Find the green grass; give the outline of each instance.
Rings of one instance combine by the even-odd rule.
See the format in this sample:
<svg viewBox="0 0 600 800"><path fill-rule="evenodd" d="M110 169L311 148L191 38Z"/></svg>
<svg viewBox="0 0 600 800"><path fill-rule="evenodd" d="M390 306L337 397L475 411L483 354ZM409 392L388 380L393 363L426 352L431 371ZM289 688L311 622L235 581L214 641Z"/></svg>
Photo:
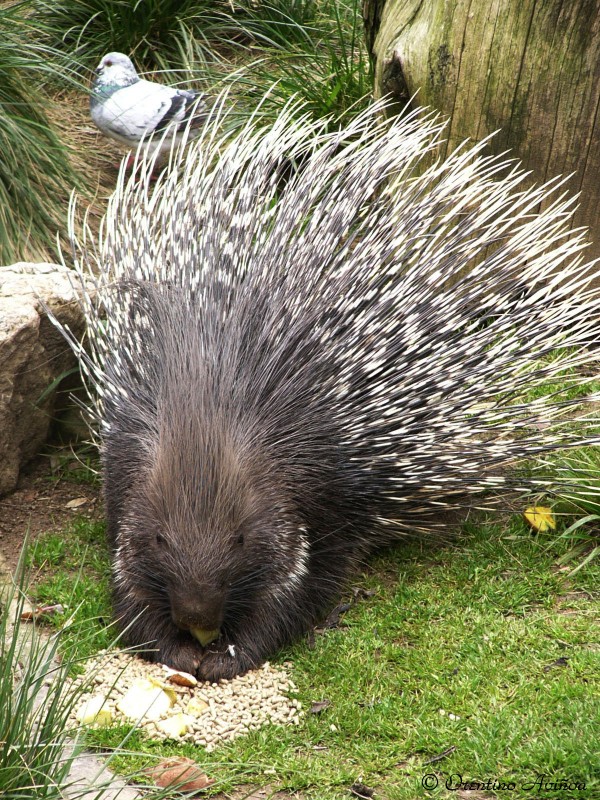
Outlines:
<svg viewBox="0 0 600 800"><path fill-rule="evenodd" d="M68 719L80 693L64 691L64 677L68 668L68 656L60 666L56 661L60 638L58 634L48 638L41 636L37 626L24 624L19 621L24 608L22 585L3 590L0 606L0 743L0 795L7 800L32 800L36 798L60 798L58 787L65 784L72 759L78 749L66 755L64 749L71 732ZM13 605L16 622L13 627L9 610ZM50 680L50 685L44 697L44 687Z"/></svg>
<svg viewBox="0 0 600 800"><path fill-rule="evenodd" d="M567 452L555 455L550 459L552 471L563 484L559 498L559 508L576 517L574 521L563 530L560 537L571 542L571 548L561 556L559 563L562 567L569 565L573 575L594 559L600 559L600 541L590 543L589 532L590 528L598 532L600 528L600 449L596 447L580 447Z"/></svg>
<svg viewBox="0 0 600 800"><path fill-rule="evenodd" d="M280 49L286 51L292 47L313 49L313 38L321 33L324 13L331 4L317 0L266 0L262 2L245 1L234 6L235 10L222 16L230 21L230 39L250 47L259 47Z"/></svg>
<svg viewBox="0 0 600 800"><path fill-rule="evenodd" d="M226 2L207 0L146 0L142 2L124 2L112 0L71 0L61 3L33 0L31 6L33 11L32 24L36 26L50 46L63 51L91 69L95 67L102 56L111 51L122 51L135 58L141 68L162 69L176 65L180 54L178 42L184 31L196 32L203 41L210 34L214 17L228 7Z"/></svg>
<svg viewBox="0 0 600 800"><path fill-rule="evenodd" d="M78 658L83 659L108 645L115 636L115 632L110 623L111 617L109 590L110 565L104 535L105 523L81 518L64 531L46 534L40 537L30 549L27 556L28 566L35 584L34 599L41 604L62 604L65 613L52 617L52 624L63 631L64 646L77 649Z"/></svg>
<svg viewBox="0 0 600 800"><path fill-rule="evenodd" d="M65 446L61 445L47 447L46 456L49 460L51 469L50 481L54 483L63 482L78 484L83 484L99 488L101 483L100 474L101 468L97 446L89 442L77 442L76 445Z"/></svg>
<svg viewBox="0 0 600 800"><path fill-rule="evenodd" d="M48 45L77 59L80 64L93 68L104 54L116 49L133 57L140 69L155 70L188 69L191 56L207 62L235 61L253 51L287 50L297 48L314 51L314 38L321 39L325 29L331 29L331 20L339 16L338 4L328 0L275 0L257 3L249 0L232 3L227 0L185 0L181 2L158 0L130 3L107 0L72 0L59 4L38 0L31 0L32 22ZM339 3L345 15L347 6L354 2Z"/></svg>
<svg viewBox="0 0 600 800"><path fill-rule="evenodd" d="M268 90L270 94L266 113L274 118L291 99L302 102L302 114L308 113L317 119L331 118L330 125L338 126L365 108L371 100L373 78L369 59L365 47L360 4L353 0L332 1L323 0L314 4L315 16L311 23L296 21L284 26L275 13L269 18L273 5L258 6L261 19L253 22L262 30L250 51L251 57L239 69L225 78L225 82L234 81L242 103L254 107ZM238 25L246 32L248 24L238 20Z"/></svg>
<svg viewBox="0 0 600 800"><path fill-rule="evenodd" d="M466 781L499 777L521 786L541 774L587 781L586 799L599 784L593 768L600 748L599 636L597 628L600 564L591 561L573 576L559 564L573 544L569 537L532 535L518 515L503 525L496 518L468 521L456 543L439 546L408 541L374 559L355 584L376 593L355 603L343 619L344 627L315 636L314 650L303 640L278 655L276 662L289 661L306 715L299 727L267 727L207 753L190 746L151 742L135 731L127 747L147 756L116 756L115 765L126 772L144 765L147 759L176 752L197 759L224 791L241 784L268 785L301 793L306 800L340 800L348 797L348 787L359 780L389 800L411 800L424 794L419 785L423 775L436 772L441 782L459 772ZM84 546L91 564L102 564L102 556L91 552L102 546L97 536L79 531L74 548ZM100 747L117 747L127 728L91 732L91 742ZM49 536L44 556L53 569L71 562L55 538ZM329 700L331 705L317 716L309 712L312 701ZM446 758L427 766L424 761L456 747ZM521 788L509 796L523 798L533 795ZM445 789L434 796L457 796Z"/></svg>

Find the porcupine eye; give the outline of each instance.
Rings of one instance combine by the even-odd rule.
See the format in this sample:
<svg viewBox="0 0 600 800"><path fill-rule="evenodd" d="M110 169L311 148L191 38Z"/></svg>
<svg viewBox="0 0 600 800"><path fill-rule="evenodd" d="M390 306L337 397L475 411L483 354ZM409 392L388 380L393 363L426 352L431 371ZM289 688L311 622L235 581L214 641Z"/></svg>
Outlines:
<svg viewBox="0 0 600 800"><path fill-rule="evenodd" d="M161 547L165 544L165 539L163 535L159 532L157 532L155 536L155 541L158 546Z"/></svg>
<svg viewBox="0 0 600 800"><path fill-rule="evenodd" d="M244 544L244 539L245 539L243 531L238 531L237 537L236 540L236 545L241 548Z"/></svg>

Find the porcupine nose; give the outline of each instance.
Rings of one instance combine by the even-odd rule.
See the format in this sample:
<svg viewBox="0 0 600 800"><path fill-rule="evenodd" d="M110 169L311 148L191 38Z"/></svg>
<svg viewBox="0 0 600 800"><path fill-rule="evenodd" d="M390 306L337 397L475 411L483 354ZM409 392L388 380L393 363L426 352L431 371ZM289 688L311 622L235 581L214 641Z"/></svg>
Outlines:
<svg viewBox="0 0 600 800"><path fill-rule="evenodd" d="M213 587L204 586L191 593L172 592L170 600L171 610L171 617L175 625L182 630L189 632L204 645L217 638L223 622L224 612L224 595Z"/></svg>

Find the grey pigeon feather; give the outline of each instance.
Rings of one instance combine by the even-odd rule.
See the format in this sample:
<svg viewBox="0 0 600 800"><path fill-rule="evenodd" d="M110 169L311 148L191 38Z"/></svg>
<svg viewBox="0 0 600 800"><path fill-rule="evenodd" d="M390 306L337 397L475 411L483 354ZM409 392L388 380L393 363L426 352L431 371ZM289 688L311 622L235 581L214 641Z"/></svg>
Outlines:
<svg viewBox="0 0 600 800"><path fill-rule="evenodd" d="M143 137L156 133L163 134L154 141L153 149L158 151L159 158L171 149L174 139L179 139L188 126L191 132L203 124L207 117L209 109L203 94L193 91L175 88L140 78L130 58L123 53L113 52L104 56L100 62L91 88L90 109L92 120L105 135L134 148Z"/></svg>

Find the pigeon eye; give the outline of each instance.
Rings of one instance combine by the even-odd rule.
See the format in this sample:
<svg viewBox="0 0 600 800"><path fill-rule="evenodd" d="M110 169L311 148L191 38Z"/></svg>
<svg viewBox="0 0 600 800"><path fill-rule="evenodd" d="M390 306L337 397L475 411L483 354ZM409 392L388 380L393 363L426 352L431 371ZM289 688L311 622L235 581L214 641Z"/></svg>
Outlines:
<svg viewBox="0 0 600 800"><path fill-rule="evenodd" d="M109 60L105 62L105 66L109 66L109 67L113 65L113 62Z"/></svg>

